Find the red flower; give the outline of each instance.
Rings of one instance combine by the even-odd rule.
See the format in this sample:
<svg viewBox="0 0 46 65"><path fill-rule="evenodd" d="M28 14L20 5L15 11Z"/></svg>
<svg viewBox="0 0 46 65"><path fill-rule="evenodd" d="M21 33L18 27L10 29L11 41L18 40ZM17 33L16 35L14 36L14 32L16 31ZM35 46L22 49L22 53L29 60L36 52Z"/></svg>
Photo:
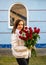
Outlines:
<svg viewBox="0 0 46 65"><path fill-rule="evenodd" d="M27 30L29 28L27 27L23 28Z"/></svg>
<svg viewBox="0 0 46 65"><path fill-rule="evenodd" d="M34 31L35 30L38 28L34 27Z"/></svg>
<svg viewBox="0 0 46 65"><path fill-rule="evenodd" d="M29 37L29 35L30 34L26 33L26 37Z"/></svg>
<svg viewBox="0 0 46 65"><path fill-rule="evenodd" d="M33 31L31 27L29 27L30 33L34 32Z"/></svg>
<svg viewBox="0 0 46 65"><path fill-rule="evenodd" d="M34 27L34 32L37 33L37 29L38 28Z"/></svg>
<svg viewBox="0 0 46 65"><path fill-rule="evenodd" d="M29 27L25 27L25 28L22 33L20 30L20 34L19 38L25 41L25 46L31 47L31 44L33 46L37 43L37 39L41 37L39 35L40 29L35 27L34 28L33 30L31 27L27 28ZM37 33L37 34L36 35L36 33Z"/></svg>
<svg viewBox="0 0 46 65"><path fill-rule="evenodd" d="M37 35L40 31L40 30L38 27L37 31Z"/></svg>
<svg viewBox="0 0 46 65"><path fill-rule="evenodd" d="M34 28L34 32L38 34L40 31L40 29L35 27Z"/></svg>
<svg viewBox="0 0 46 65"><path fill-rule="evenodd" d="M28 33L28 31L27 30L23 30L23 32Z"/></svg>
<svg viewBox="0 0 46 65"><path fill-rule="evenodd" d="M25 37L25 41L29 40L28 39L28 37Z"/></svg>
<svg viewBox="0 0 46 65"><path fill-rule="evenodd" d="M25 43L24 44L26 47L30 49L30 48L34 49L33 48L37 42L38 39L40 39L39 33L40 31L40 29L36 27L35 26L33 30L30 26L29 28L27 27L26 26L24 30L19 32L20 34L19 38L23 40L24 40ZM32 51L32 50L31 49L31 51Z"/></svg>
<svg viewBox="0 0 46 65"><path fill-rule="evenodd" d="M28 38L26 37L19 36L19 38L26 41Z"/></svg>
<svg viewBox="0 0 46 65"><path fill-rule="evenodd" d="M30 34L30 39L32 39L32 34Z"/></svg>
<svg viewBox="0 0 46 65"><path fill-rule="evenodd" d="M22 31L19 31L20 34L22 34Z"/></svg>

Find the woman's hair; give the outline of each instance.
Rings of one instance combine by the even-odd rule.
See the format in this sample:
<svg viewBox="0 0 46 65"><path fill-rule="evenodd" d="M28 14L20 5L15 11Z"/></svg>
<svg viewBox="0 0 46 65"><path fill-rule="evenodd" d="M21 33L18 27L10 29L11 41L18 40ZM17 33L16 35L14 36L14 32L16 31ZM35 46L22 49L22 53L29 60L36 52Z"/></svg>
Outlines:
<svg viewBox="0 0 46 65"><path fill-rule="evenodd" d="M19 19L17 19L14 24L12 31L12 33L15 33L15 31L20 21L23 21L23 26L22 31L24 28L24 21Z"/></svg>

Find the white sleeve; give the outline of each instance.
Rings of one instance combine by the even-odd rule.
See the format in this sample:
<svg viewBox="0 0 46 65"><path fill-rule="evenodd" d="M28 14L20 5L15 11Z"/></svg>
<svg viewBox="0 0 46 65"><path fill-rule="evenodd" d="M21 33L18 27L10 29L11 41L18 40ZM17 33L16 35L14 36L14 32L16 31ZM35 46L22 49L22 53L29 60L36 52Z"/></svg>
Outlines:
<svg viewBox="0 0 46 65"><path fill-rule="evenodd" d="M16 34L12 34L11 39L11 44L13 49L17 51L26 51L27 49L27 47L23 46L19 46L18 43L18 39Z"/></svg>
<svg viewBox="0 0 46 65"><path fill-rule="evenodd" d="M11 37L11 44L14 49L18 44L17 43L17 35L16 34L12 34Z"/></svg>

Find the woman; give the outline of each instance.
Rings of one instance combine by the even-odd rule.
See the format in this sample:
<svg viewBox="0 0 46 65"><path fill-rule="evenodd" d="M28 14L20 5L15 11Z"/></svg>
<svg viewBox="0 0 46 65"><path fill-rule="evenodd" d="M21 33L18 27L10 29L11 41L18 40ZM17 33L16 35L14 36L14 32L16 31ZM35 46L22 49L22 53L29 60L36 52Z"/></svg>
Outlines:
<svg viewBox="0 0 46 65"><path fill-rule="evenodd" d="M19 65L28 65L29 63L29 52L31 52L31 50L28 50L28 48L24 46L24 41L23 40L19 38L19 31L23 31L24 27L24 21L19 19L15 21L17 22L14 23L14 26L12 32L11 40L12 48L12 52L14 56L15 56L17 61ZM31 56L31 55L30 54L30 56Z"/></svg>

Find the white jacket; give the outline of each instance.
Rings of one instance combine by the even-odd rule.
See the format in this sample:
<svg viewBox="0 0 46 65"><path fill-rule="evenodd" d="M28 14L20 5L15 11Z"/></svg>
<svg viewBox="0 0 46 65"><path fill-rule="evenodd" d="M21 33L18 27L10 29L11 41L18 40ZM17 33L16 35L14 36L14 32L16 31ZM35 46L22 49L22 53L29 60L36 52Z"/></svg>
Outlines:
<svg viewBox="0 0 46 65"><path fill-rule="evenodd" d="M14 32L11 36L11 40L12 50L12 54L17 58L26 58L31 57L31 50L28 50L28 48L24 46L24 41L19 38L19 30L16 29L15 35Z"/></svg>

